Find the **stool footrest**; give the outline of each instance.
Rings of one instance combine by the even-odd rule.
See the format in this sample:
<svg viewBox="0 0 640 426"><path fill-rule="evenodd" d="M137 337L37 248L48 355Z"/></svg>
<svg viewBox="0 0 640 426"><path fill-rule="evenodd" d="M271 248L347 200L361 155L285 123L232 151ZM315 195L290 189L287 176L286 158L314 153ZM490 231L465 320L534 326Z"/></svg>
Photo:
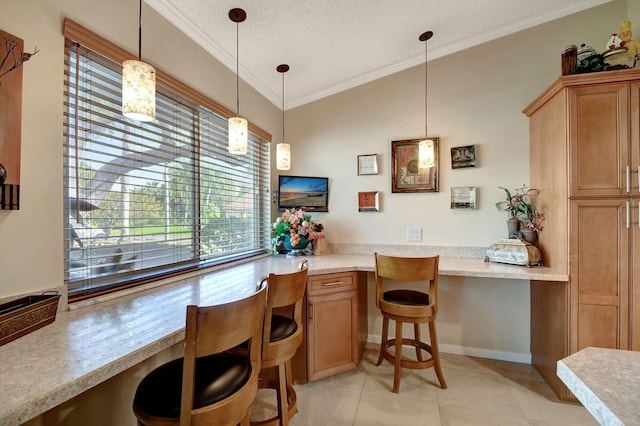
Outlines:
<svg viewBox="0 0 640 426"><path fill-rule="evenodd" d="M432 354L431 345L424 342L418 341L412 339L402 338L402 346L412 346L423 350L431 355L429 359L421 360L401 359L401 366L405 368L414 369L425 369L435 366L435 360ZM395 363L395 355L389 352L387 348L395 348L396 339L387 340L387 345L383 348L382 356L388 361L393 364Z"/></svg>
<svg viewBox="0 0 640 426"><path fill-rule="evenodd" d="M298 412L297 405L297 395L295 389L291 386L287 385L287 413L289 420ZM277 415L268 419L266 419L257 421L251 420L249 425L256 426L277 426L282 424L281 420ZM270 378L260 377L258 386L260 390L265 388L277 390L278 385L277 380Z"/></svg>

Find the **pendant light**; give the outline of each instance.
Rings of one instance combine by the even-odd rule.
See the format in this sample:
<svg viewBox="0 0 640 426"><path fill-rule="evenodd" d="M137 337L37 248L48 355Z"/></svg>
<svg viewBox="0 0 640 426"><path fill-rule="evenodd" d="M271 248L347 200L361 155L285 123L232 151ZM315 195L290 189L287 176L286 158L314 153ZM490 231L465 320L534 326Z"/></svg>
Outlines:
<svg viewBox="0 0 640 426"><path fill-rule="evenodd" d="M430 168L434 166L435 160L434 140L428 138L428 105L427 96L428 74L427 70L428 66L427 47L427 42L433 35L433 31L428 31L423 33L419 36L419 40L425 42L425 139L419 142L418 146L419 168Z"/></svg>
<svg viewBox="0 0 640 426"><path fill-rule="evenodd" d="M139 29L138 60L128 60L123 63L122 68L122 112L124 116L130 119L139 121L148 122L155 119L156 111L156 73L154 67L146 63L141 61L141 48L142 28L141 24L142 4L142 0L139 0Z"/></svg>
<svg viewBox="0 0 640 426"><path fill-rule="evenodd" d="M236 92L237 108L236 113L238 116L229 118L228 123L228 137L229 135L228 150L230 154L246 154L248 142L248 125L247 120L239 116L239 23L245 21L246 17L246 13L243 9L235 8L230 10L228 15L231 20L236 23L236 36L237 40L236 59Z"/></svg>
<svg viewBox="0 0 640 426"><path fill-rule="evenodd" d="M278 72L282 73L282 139L281 143L278 143L276 147L276 166L277 170L290 170L291 164L291 151L290 144L285 143L285 124L284 116L285 112L284 99L284 74L291 68L286 64L282 64L277 67Z"/></svg>

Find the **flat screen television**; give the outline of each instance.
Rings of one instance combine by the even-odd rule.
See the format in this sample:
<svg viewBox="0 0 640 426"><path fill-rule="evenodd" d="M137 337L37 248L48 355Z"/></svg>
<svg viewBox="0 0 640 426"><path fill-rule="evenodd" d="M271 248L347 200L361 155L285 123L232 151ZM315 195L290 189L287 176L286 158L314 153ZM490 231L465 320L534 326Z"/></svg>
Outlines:
<svg viewBox="0 0 640 426"><path fill-rule="evenodd" d="M278 208L281 210L295 208L301 208L309 212L328 212L329 177L321 177L289 176L280 175L278 179Z"/></svg>

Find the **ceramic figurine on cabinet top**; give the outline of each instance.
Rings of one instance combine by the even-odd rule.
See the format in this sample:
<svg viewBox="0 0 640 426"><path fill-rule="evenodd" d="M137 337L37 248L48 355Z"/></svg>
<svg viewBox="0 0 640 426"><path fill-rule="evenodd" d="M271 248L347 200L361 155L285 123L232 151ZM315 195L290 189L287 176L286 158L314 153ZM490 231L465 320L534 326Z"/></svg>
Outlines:
<svg viewBox="0 0 640 426"><path fill-rule="evenodd" d="M610 38L608 42L607 43L606 48L607 50L614 49L618 47L620 47L620 43L623 41L618 37L618 34L614 33L612 33Z"/></svg>
<svg viewBox="0 0 640 426"><path fill-rule="evenodd" d="M625 21L620 24L620 47L624 47L627 48L628 52L635 56L640 54L640 42L632 40L631 21Z"/></svg>

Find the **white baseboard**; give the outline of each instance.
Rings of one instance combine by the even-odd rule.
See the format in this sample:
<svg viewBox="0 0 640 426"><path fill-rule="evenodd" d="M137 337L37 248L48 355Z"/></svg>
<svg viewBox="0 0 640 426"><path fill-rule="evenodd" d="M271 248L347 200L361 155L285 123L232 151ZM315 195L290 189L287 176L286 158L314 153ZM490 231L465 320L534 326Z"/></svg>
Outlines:
<svg viewBox="0 0 640 426"><path fill-rule="evenodd" d="M500 360L520 363L531 364L531 353L520 353L495 350L461 346L457 345L444 344L440 343L439 346L440 352L461 355L473 356L475 357ZM369 335L367 341L367 342L375 345L379 345L381 341L381 336L373 336Z"/></svg>

